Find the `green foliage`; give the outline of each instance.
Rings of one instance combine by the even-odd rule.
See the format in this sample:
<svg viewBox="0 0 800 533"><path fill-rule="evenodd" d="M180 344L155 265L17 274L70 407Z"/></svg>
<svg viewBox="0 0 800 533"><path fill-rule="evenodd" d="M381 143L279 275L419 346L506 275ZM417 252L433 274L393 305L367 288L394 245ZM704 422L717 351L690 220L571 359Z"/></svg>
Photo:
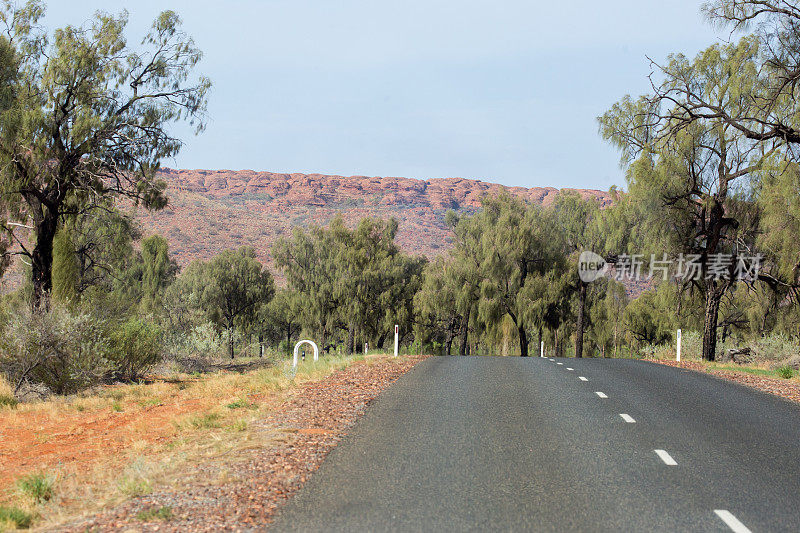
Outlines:
<svg viewBox="0 0 800 533"><path fill-rule="evenodd" d="M119 379L132 380L139 377L148 369L160 361L162 356L162 333L159 327L152 323L138 318L131 318L114 327L108 334L109 344L109 359L113 366L113 371Z"/></svg>
<svg viewBox="0 0 800 533"><path fill-rule="evenodd" d="M274 293L274 281L268 270L264 270L255 257L255 252L252 248L244 247L235 251L231 250L222 252L209 262L204 269L206 284L201 294L199 303L213 323L228 330L230 355L233 358L233 339L234 329L248 330L254 325L261 307L270 301Z"/></svg>
<svg viewBox="0 0 800 533"><path fill-rule="evenodd" d="M70 228L65 227L56 233L53 248L53 291L52 295L53 299L60 303L69 304L76 300L80 277L80 268L76 254Z"/></svg>
<svg viewBox="0 0 800 533"><path fill-rule="evenodd" d="M65 26L48 36L39 22L45 12L43 2L30 0L23 7L7 1L0 8L0 15L8 29L0 43L0 161L0 206L3 249L21 227L8 222L33 223L36 245L24 251L30 258L33 271L34 307L44 304L53 283L51 275L53 240L66 215L81 218L108 208L109 200L121 195L149 208L163 208L165 183L155 177L161 159L176 156L183 143L169 133L169 124L186 120L199 132L204 126L209 80L192 74L202 55L191 39L180 30L180 18L172 11L160 13L137 49L128 45L124 34L128 21L125 11L117 17L100 11L83 27Z"/></svg>
<svg viewBox="0 0 800 533"><path fill-rule="evenodd" d="M36 504L48 501L52 498L54 491L55 479L51 476L41 473L34 473L22 477L16 481L15 485L17 490L21 495L30 499Z"/></svg>
<svg viewBox="0 0 800 533"><path fill-rule="evenodd" d="M104 324L90 315L71 311L61 306L55 305L47 312L23 310L11 318L1 339L0 367L14 382L23 381L42 383L55 393L62 394L75 392L102 379L113 368L108 358L109 346L104 333Z"/></svg>
<svg viewBox="0 0 800 533"><path fill-rule="evenodd" d="M175 279L178 269L177 264L169 257L167 240L159 235L153 235L143 240L141 250L141 283L142 297L140 308L145 313L151 313L162 310L162 298L165 290Z"/></svg>
<svg viewBox="0 0 800 533"><path fill-rule="evenodd" d="M161 506L163 507L154 508L139 512L136 516L137 519L141 521L153 521L157 520L164 521L168 521L172 519L173 515L171 507L167 506Z"/></svg>
<svg viewBox="0 0 800 533"><path fill-rule="evenodd" d="M0 394L0 408L7 407L13 408L17 406L19 402L14 396L10 395Z"/></svg>
<svg viewBox="0 0 800 533"><path fill-rule="evenodd" d="M143 496L151 493L153 489L152 482L139 474L125 474L118 481L117 486L120 492L125 495L132 498Z"/></svg>
<svg viewBox="0 0 800 533"><path fill-rule="evenodd" d="M788 379L792 378L795 374L795 370L790 366L785 365L776 369L778 376L784 379Z"/></svg>
<svg viewBox="0 0 800 533"><path fill-rule="evenodd" d="M186 424L193 429L212 429L221 427L221 416L217 413L210 412L205 414L191 417L187 419Z"/></svg>
<svg viewBox="0 0 800 533"><path fill-rule="evenodd" d="M393 219L386 221L368 218L363 219L354 230L347 229L341 217L335 217L327 228L313 227L307 232L295 228L291 239L282 239L276 243L273 252L277 266L283 270L292 294L290 308L304 328L317 336L323 349L334 342L345 340L350 353L362 342L356 342L357 336L373 346L381 345L396 323L405 331L412 330L413 298L421 282L425 259L406 256L401 253L394 242L397 231L397 222ZM337 331L347 331L347 339L333 338Z"/></svg>
<svg viewBox="0 0 800 533"><path fill-rule="evenodd" d="M251 409L255 409L259 406L257 404L248 402L246 399L241 398L233 402L226 405L227 409L239 409L244 408Z"/></svg>
<svg viewBox="0 0 800 533"><path fill-rule="evenodd" d="M4 506L0 506L0 526L2 526L6 523L10 524L14 527L20 529L26 529L30 528L36 515L16 507Z"/></svg>
<svg viewBox="0 0 800 533"><path fill-rule="evenodd" d="M624 312L624 320L626 329L633 339L639 346L648 345L655 345L667 342L671 338L672 332L671 325L666 320L667 313L662 309L658 307L657 294L651 291L644 293L628 305Z"/></svg>

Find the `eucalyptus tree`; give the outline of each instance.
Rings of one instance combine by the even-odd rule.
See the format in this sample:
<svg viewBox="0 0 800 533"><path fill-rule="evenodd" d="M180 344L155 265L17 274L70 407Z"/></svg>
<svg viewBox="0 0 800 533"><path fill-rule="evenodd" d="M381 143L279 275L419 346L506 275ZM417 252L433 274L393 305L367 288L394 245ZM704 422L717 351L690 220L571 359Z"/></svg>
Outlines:
<svg viewBox="0 0 800 533"><path fill-rule="evenodd" d="M475 222L472 217L449 210L446 215L446 223L453 233L454 241L454 247L450 252L451 266L448 270L450 275L458 281L458 286L455 292L455 303L457 312L461 319L459 327L460 342L459 355L469 355L470 351L468 339L471 326L476 333L479 327L477 323L478 305L481 295L481 289L483 252L482 239L485 228L480 224Z"/></svg>
<svg viewBox="0 0 800 533"><path fill-rule="evenodd" d="M739 258L752 250L755 229L751 226L754 192L752 179L783 146L783 140L753 141L719 114L702 114L690 121L681 121L681 115L694 108L691 94L699 94L733 115L744 116L757 111L752 95L758 74L758 39L747 37L736 43L710 46L691 61L682 55L672 55L662 70L664 80L652 93L637 100L626 97L599 119L602 136L622 150L622 163L628 167L626 177L631 198L639 198L648 209L642 220L647 227L648 245L659 255L669 252L698 255L701 275L691 281L705 294L703 337L703 359L713 360L715 356L719 307L723 296L735 281L734 270ZM713 258L725 254L724 272L709 268Z"/></svg>
<svg viewBox="0 0 800 533"><path fill-rule="evenodd" d="M108 198L125 198L149 208L161 208L166 202L164 182L155 177L161 160L176 155L183 143L167 130L170 123L186 120L198 131L203 130L209 81L192 73L202 55L192 40L180 28L180 19L173 11L164 11L157 17L138 48L129 45L124 34L128 19L126 11L116 16L98 12L85 26L65 26L48 35L38 23L46 10L41 0L29 0L22 8L7 0L0 7L0 24L4 25L0 45L0 226L5 242L1 250L6 258L11 254L27 255L32 266L33 308L46 306L52 286L53 241L66 216L84 216L107 204ZM30 236L20 235L20 230L30 229Z"/></svg>
<svg viewBox="0 0 800 533"><path fill-rule="evenodd" d="M243 331L248 331L257 319L259 310L270 301L274 294L274 284L272 276L257 260L254 249L246 246L236 250L227 250L214 257L204 268L205 286L202 292L199 303L214 323L228 331L229 355L234 359L234 333L237 328Z"/></svg>
<svg viewBox="0 0 800 533"><path fill-rule="evenodd" d="M296 316L297 312L296 307L297 295L289 289L278 289L269 303L263 306L259 312L258 323L259 342L262 342L265 335L279 347L286 340L286 350L291 351L292 339L301 333L301 325Z"/></svg>
<svg viewBox="0 0 800 533"><path fill-rule="evenodd" d="M303 327L318 335L321 347L325 350L335 327L340 321L344 302L342 285L346 277L342 269L347 265L340 260L342 248L340 241L347 237L347 230L342 219L336 216L327 229L315 226L306 231L298 227L294 228L291 238L280 238L273 247L273 255L276 264L282 271L287 281L288 286L295 294L298 317Z"/></svg>
<svg viewBox="0 0 800 533"><path fill-rule="evenodd" d="M571 255L574 268L571 269L573 283L578 296L576 318L575 356L579 358L583 356L583 339L586 323L586 306L588 283L578 276L577 260L580 253L587 250L603 254L603 238L598 221L599 215L599 205L595 201L582 199L577 192L567 190L559 193L553 205L554 219L563 236L567 254Z"/></svg>
<svg viewBox="0 0 800 533"><path fill-rule="evenodd" d="M401 326L404 331L411 331L413 323L413 298L421 283L425 259L406 256L395 243L399 223L393 218L385 220L367 217L360 220L356 228L340 241L343 245L340 259L343 271L341 300L346 302L350 352L355 351L354 340L358 329L360 339L368 341L375 346L381 346L396 324Z"/></svg>
<svg viewBox="0 0 800 533"><path fill-rule="evenodd" d="M166 289L175 279L179 269L177 264L169 255L169 247L165 238L156 234L144 239L141 243L141 249L137 257L136 266L140 274L137 279L141 288L141 300L139 306L140 310L146 313L160 312L163 307L163 300Z"/></svg>
<svg viewBox="0 0 800 533"><path fill-rule="evenodd" d="M755 58L756 68L752 73L746 96L749 101L748 107L724 105L716 98L695 86L686 84L677 86L661 85L656 93L662 97L682 102L682 106L673 110L674 120L678 123L688 123L712 118L734 128L747 139L764 143L780 142L788 144L796 161L796 148L800 141L800 108L797 104L800 78L800 5L794 0L712 0L703 4L703 10L709 21L720 27L731 29L731 34L754 30L750 38L758 44L759 52Z"/></svg>
<svg viewBox="0 0 800 533"><path fill-rule="evenodd" d="M497 197L484 199L482 211L463 222L472 228L468 233L480 236L478 243L480 299L477 308L481 322L493 326L499 326L505 317L510 318L517 332L521 357L529 355L528 329L531 325L528 321L526 284L550 270L557 261L559 251L558 240L549 229L553 228L546 223L543 210L537 206L528 205L507 193Z"/></svg>
<svg viewBox="0 0 800 533"><path fill-rule="evenodd" d="M453 341L457 334L463 318L459 311L457 303L457 294L463 284L457 274L460 270L455 268L453 259L439 256L425 267L422 283L414 298L415 313L418 318L415 335L425 342L438 337L442 342L444 355L451 355Z"/></svg>
<svg viewBox="0 0 800 533"><path fill-rule="evenodd" d="M774 291L783 294L795 309L795 324L794 329L800 340L800 321L796 318L800 310L800 241L798 237L800 233L800 168L795 162L778 162L761 172L761 191L758 200L761 215L759 222L761 230L758 239L759 251L765 254L768 267L765 272Z"/></svg>

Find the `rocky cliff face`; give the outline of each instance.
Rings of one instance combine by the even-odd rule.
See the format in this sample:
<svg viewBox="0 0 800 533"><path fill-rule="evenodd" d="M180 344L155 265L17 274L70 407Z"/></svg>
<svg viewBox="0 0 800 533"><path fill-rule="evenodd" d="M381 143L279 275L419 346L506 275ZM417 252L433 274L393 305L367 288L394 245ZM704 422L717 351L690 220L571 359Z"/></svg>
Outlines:
<svg viewBox="0 0 800 533"><path fill-rule="evenodd" d="M509 187L470 179L452 178L420 180L394 177L332 176L317 174L282 174L266 172L220 170L216 171L162 169L161 176L168 184L169 207L158 212L141 212L138 216L146 234L157 232L169 239L172 252L182 266L196 258L207 259L224 249L246 245L254 247L262 260L272 268L271 245L282 236L289 236L294 226L325 225L339 212L351 226L364 216L395 217L399 222L398 243L405 251L431 257L449 249L453 243L444 222L444 215L448 209L470 212L478 208L484 195L495 195L505 190L526 200L548 206L559 191L552 187L540 188ZM602 191L577 189L582 196L594 198L602 205L610 204L610 196Z"/></svg>
<svg viewBox="0 0 800 533"><path fill-rule="evenodd" d="M485 194L493 195L505 190L529 201L546 205L552 201L559 190L551 187L541 188L506 187L502 185L461 178L443 178L423 180L395 177L340 176L315 174L282 174L266 172L217 170L181 170L165 169L160 173L170 186L170 190L180 193L189 192L217 198L259 195L284 205L325 207L346 202L366 203L371 205L397 207L415 206L436 209L455 209L480 206L481 199ZM610 201L608 194L602 191L577 189L582 196L596 198L603 206Z"/></svg>

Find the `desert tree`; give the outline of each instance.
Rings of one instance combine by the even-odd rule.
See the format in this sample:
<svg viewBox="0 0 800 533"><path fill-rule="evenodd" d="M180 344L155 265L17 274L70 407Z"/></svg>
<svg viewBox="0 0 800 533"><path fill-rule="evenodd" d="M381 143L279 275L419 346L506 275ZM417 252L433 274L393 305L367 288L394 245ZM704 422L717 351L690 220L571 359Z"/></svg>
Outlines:
<svg viewBox="0 0 800 533"><path fill-rule="evenodd" d="M748 106L728 106L710 94L691 84L674 85L666 84L654 85L657 96L682 104L672 108L671 116L676 125L711 119L723 123L736 130L743 136L756 142L778 142L787 144L793 155L800 138L800 109L797 105L798 87L800 80L800 6L795 0L713 0L703 4L703 11L709 21L718 27L731 29L731 35L754 29L749 38L757 44L759 54L754 58L755 70L749 73L751 83L745 96ZM656 65L657 69L670 76L670 68Z"/></svg>
<svg viewBox="0 0 800 533"><path fill-rule="evenodd" d="M459 311L457 303L457 294L463 285L452 259L440 256L431 261L425 268L422 283L419 290L414 297L415 314L418 318L415 335L424 342L439 338L443 346L443 355L451 355L452 345L463 319Z"/></svg>
<svg viewBox="0 0 800 533"><path fill-rule="evenodd" d="M264 269L256 257L254 249L249 247L243 247L237 250L226 250L216 256L206 264L203 272L205 287L200 298L200 305L208 314L210 320L227 331L230 358L234 359L234 334L236 330L249 331L257 320L259 310L274 297L274 281L269 271Z"/></svg>
<svg viewBox="0 0 800 533"><path fill-rule="evenodd" d="M566 190L559 193L553 205L554 221L562 234L565 247L565 253L570 256L574 267L571 269L573 285L577 294L575 349L575 357L583 357L583 340L588 315L586 306L589 284L578 277L577 260L581 252L588 250L605 255L603 248L603 238L600 232L599 217L600 208L596 201L589 199L584 199L575 191Z"/></svg>
<svg viewBox="0 0 800 533"><path fill-rule="evenodd" d="M720 302L735 280L733 268L752 251L753 228L750 224L754 193L753 180L774 154L780 152L784 142L778 138L768 142L752 140L721 116L709 115L693 121L681 121L681 114L692 107L690 93L714 100L719 107L737 115L753 113L753 86L758 75L758 40L749 36L736 43L710 46L692 61L681 55L672 55L663 69L664 81L653 93L636 100L626 97L599 119L602 136L621 149L630 195L641 199L650 209L643 217L645 245L658 255L668 252L690 254L699 258L701 273L692 282L704 293L703 359L714 360ZM726 272L710 268L710 264L720 253L731 259L725 263ZM670 87L679 88L674 92L667 92Z"/></svg>
<svg viewBox="0 0 800 533"><path fill-rule="evenodd" d="M199 132L204 126L209 80L192 73L203 54L182 30L179 17L172 11L161 12L139 46L130 46L124 34L128 19L126 11L114 16L100 11L83 26L65 26L49 34L37 24L45 12L43 1L30 0L21 7L7 0L0 7L0 87L0 226L5 242L3 246L4 258L11 254L26 255L32 266L33 308L46 307L52 286L53 241L66 216L87 216L100 209L108 209L108 199L123 198L152 209L165 206L165 184L155 176L161 160L176 155L183 143L168 130L171 123L186 120ZM30 230L26 236L20 230Z"/></svg>

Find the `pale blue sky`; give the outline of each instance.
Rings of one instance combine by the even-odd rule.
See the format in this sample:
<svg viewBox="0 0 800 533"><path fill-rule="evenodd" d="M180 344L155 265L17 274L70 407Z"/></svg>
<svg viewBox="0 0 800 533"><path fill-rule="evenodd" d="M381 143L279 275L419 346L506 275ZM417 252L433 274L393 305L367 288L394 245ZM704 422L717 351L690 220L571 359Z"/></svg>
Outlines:
<svg viewBox="0 0 800 533"><path fill-rule="evenodd" d="M639 94L648 90L649 56L660 60L672 51L692 55L727 34L716 32L701 18L696 0L583 0L540 2L529 0L406 0L390 2L379 0L174 0L170 2L146 0L50 0L46 23L52 27L84 22L96 9L130 11L130 36L135 43L158 12L167 8L176 10L206 56L199 69L214 81L208 130L199 137L186 136L186 146L176 160L163 163L180 168L239 169L355 175L473 178L510 185L600 188L624 182L616 151L599 138L595 118L626 93Z"/></svg>

